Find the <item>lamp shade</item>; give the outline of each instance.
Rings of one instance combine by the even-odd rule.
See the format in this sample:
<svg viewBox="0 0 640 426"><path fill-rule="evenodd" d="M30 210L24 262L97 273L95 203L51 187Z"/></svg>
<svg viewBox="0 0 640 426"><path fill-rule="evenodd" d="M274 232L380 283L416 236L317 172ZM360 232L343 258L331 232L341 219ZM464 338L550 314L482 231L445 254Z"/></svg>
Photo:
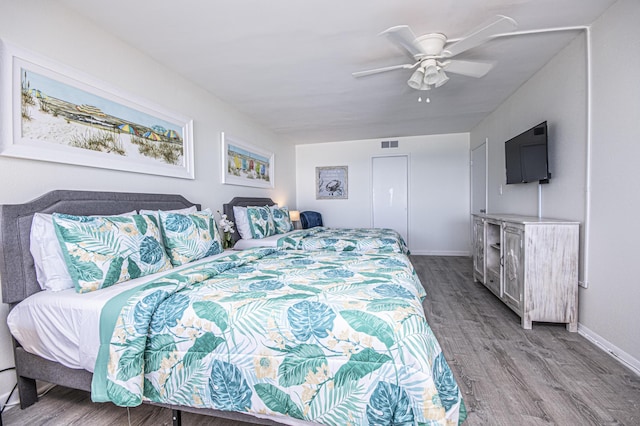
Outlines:
<svg viewBox="0 0 640 426"><path fill-rule="evenodd" d="M290 220L293 222L300 221L300 212L296 210L292 210L290 211L289 212Z"/></svg>
<svg viewBox="0 0 640 426"><path fill-rule="evenodd" d="M421 67L412 74L411 78L407 82L409 86L413 89L420 90L421 85L424 77L424 71Z"/></svg>
<svg viewBox="0 0 640 426"><path fill-rule="evenodd" d="M428 85L434 85L438 80L438 73L439 69L438 68L437 63L434 59L430 59L425 61L424 76L424 83Z"/></svg>
<svg viewBox="0 0 640 426"><path fill-rule="evenodd" d="M449 79L449 78L445 73L443 70L440 70L438 74L438 77L436 83L435 81L435 86L436 88L441 86L446 83Z"/></svg>

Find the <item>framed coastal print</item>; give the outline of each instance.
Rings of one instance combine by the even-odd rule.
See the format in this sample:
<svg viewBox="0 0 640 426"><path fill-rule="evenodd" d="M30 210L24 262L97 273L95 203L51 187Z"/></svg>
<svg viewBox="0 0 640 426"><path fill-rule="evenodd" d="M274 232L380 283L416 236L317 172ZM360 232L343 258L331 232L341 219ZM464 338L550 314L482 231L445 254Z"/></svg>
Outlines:
<svg viewBox="0 0 640 426"><path fill-rule="evenodd" d="M231 136L227 135L221 132L222 160L222 183L227 184L257 187L264 188L274 188L274 154L256 147Z"/></svg>
<svg viewBox="0 0 640 426"><path fill-rule="evenodd" d="M0 41L2 92L10 95L2 98L3 134L0 155L165 176L194 179L192 120L125 92L74 69Z"/></svg>
<svg viewBox="0 0 640 426"><path fill-rule="evenodd" d="M316 199L348 199L348 166L336 166L334 167L316 167Z"/></svg>

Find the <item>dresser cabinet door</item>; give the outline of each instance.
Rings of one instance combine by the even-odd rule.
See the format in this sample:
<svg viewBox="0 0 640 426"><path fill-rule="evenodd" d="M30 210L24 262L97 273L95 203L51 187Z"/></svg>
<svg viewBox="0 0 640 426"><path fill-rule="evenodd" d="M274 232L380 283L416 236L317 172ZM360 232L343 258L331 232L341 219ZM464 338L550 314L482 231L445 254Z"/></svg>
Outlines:
<svg viewBox="0 0 640 426"><path fill-rule="evenodd" d="M485 279L485 272L484 249L485 251L484 242L484 220L475 217L473 224L473 234L474 239L473 248L473 255L474 277L476 280L484 283Z"/></svg>
<svg viewBox="0 0 640 426"><path fill-rule="evenodd" d="M503 288L503 301L512 307L517 312L521 313L523 299L524 274L523 241L523 230L519 228L508 225L504 226L502 258Z"/></svg>

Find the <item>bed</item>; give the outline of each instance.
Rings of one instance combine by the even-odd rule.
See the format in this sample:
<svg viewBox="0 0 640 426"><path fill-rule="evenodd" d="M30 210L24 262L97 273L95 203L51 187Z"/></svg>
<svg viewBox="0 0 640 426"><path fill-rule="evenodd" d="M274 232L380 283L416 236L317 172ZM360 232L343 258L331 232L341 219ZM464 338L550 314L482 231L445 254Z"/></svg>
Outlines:
<svg viewBox="0 0 640 426"><path fill-rule="evenodd" d="M144 283L125 282L108 287L100 312L91 314L100 322L99 346L91 350L97 359L92 373L86 369L66 367L60 362L32 354L15 341L15 355L22 408L36 402L35 379L91 391L94 401L110 401L126 407L146 403L261 424L390 424L397 421L412 424L454 424L464 421L466 413L460 392L422 312L423 289L406 255L399 253L367 253L289 250L261 248L238 252L228 252L145 277ZM2 206L0 213L0 268L4 301L17 311L40 295L29 247L30 220L35 212L60 212L77 215L117 214L136 209L177 209L195 204L176 195L55 191L23 205Z"/></svg>
<svg viewBox="0 0 640 426"><path fill-rule="evenodd" d="M370 228L338 228L318 227L281 233L261 238L255 238L243 239L238 231L239 226L237 226L232 237L234 243L234 249L241 250L258 247L277 247L283 249L289 249L311 251L322 250L335 251L376 252L380 253L391 252L409 254L409 250L404 240L400 234L392 229ZM235 216L233 207L264 206L275 206L274 202L268 198L254 198L236 197L228 203L223 205L223 209L228 218L238 225L240 221Z"/></svg>

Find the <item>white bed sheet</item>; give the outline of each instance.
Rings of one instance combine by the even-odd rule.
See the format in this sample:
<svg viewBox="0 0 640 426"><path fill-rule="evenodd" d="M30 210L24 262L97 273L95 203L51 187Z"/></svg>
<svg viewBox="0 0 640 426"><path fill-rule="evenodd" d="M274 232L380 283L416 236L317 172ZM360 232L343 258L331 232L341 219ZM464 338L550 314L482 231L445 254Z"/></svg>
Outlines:
<svg viewBox="0 0 640 426"><path fill-rule="evenodd" d="M103 306L115 295L168 273L209 261L230 253L221 253L165 271L117 284L101 290L80 294L71 289L56 292L50 291L42 291L30 296L15 306L8 315L7 322L11 333L26 351L52 361L58 362L69 368L87 370L93 373L99 346L99 330L100 316Z"/></svg>
<svg viewBox="0 0 640 426"><path fill-rule="evenodd" d="M245 250L253 248L267 247L276 248L277 246L277 241L281 238L295 233L301 230L288 231L290 232L280 234L276 234L271 236L259 239L241 239L236 242L233 248L235 250Z"/></svg>

